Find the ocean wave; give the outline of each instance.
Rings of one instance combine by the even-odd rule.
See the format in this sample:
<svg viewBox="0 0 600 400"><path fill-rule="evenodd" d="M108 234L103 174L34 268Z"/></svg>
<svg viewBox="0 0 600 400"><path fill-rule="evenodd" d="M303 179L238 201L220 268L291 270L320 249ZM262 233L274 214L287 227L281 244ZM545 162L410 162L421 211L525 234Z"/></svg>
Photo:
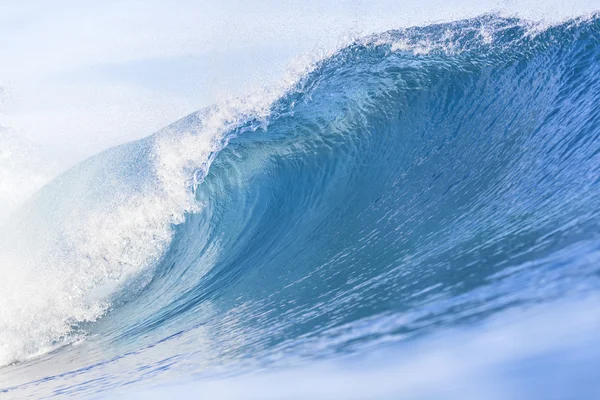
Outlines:
<svg viewBox="0 0 600 400"><path fill-rule="evenodd" d="M600 18L592 16L549 26L489 15L470 20L392 31L358 40L313 65L292 84L195 113L147 138L103 152L54 179L13 215L3 231L1 268L15 272L0 282L0 365L26 360L70 343L72 352L86 354L85 363L101 368L140 359L158 368L163 364L188 371L219 371L226 366L240 370L362 351L492 315L497 312L598 290L600 184ZM105 389L147 376L148 371L132 368L99 384ZM60 351L52 355L76 372L84 360ZM168 345L169 361L161 360L156 349ZM33 390L34 383L10 386L11 390ZM64 373L49 379L57 386L70 374ZM83 382L76 390L90 390Z"/></svg>

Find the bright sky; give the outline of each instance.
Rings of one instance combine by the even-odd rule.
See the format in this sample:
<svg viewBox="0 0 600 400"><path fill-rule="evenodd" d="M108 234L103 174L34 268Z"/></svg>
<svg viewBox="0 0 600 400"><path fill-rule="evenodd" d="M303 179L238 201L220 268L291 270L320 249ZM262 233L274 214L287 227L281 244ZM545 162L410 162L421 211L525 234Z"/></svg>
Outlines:
<svg viewBox="0 0 600 400"><path fill-rule="evenodd" d="M0 125L9 127L39 146L45 156L66 167L111 146L145 136L194 111L224 98L240 95L252 87L263 86L283 75L289 63L303 54L317 53L340 46L349 37L410 25L468 17L496 10L535 19L555 19L588 13L599 8L598 0L579 0L567 4L562 0L531 1L501 0L426 0L238 1L177 1L135 0L87 2L70 0L28 1L0 0Z"/></svg>

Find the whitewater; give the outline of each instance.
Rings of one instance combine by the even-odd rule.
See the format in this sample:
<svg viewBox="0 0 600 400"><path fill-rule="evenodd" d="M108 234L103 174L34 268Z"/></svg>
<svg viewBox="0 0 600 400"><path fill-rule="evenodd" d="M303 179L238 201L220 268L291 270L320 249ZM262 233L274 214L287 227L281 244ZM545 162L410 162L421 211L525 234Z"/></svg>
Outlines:
<svg viewBox="0 0 600 400"><path fill-rule="evenodd" d="M599 390L600 341L600 114L600 15L591 14L550 24L488 14L475 18L388 31L355 39L284 78L280 84L200 110L145 138L103 151L51 179L52 168L12 134L1 130L0 164L6 212L0 215L0 398L92 397L99 398L197 397L220 398L593 398ZM26 148L28 163L15 161L11 148ZM31 177L26 188L10 182L23 182L23 176Z"/></svg>

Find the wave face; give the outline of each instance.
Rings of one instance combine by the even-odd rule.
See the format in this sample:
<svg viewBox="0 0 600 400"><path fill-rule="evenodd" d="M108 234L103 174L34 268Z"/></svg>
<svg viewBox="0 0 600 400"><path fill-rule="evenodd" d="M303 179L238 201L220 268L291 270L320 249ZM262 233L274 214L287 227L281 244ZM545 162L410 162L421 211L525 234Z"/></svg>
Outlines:
<svg viewBox="0 0 600 400"><path fill-rule="evenodd" d="M3 237L2 268L12 274L0 284L0 363L18 363L2 368L3 388L9 395L93 395L125 385L174 376L204 376L303 363L366 351L463 326L473 326L505 311L594 295L600 288L600 20L597 16L545 28L516 19L486 16L471 20L393 31L359 40L321 62L282 94L270 93L200 111L147 138L101 153L51 182L13 216Z"/></svg>

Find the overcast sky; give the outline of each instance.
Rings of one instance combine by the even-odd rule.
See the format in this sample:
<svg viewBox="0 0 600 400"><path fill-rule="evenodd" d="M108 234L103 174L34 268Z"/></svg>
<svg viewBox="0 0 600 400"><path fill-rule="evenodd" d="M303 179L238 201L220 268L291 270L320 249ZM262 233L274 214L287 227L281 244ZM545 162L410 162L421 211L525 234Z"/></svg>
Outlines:
<svg viewBox="0 0 600 400"><path fill-rule="evenodd" d="M0 125L9 127L40 146L46 157L57 160L64 168L108 147L147 135L185 115L224 98L240 95L253 87L265 85L283 75L288 65L301 55L322 52L339 46L351 37L404 26L473 16L496 10L535 19L557 19L590 12L599 8L597 0L580 0L566 4L562 1L430 0L236 1L132 1L22 1L0 0L0 88Z"/></svg>

